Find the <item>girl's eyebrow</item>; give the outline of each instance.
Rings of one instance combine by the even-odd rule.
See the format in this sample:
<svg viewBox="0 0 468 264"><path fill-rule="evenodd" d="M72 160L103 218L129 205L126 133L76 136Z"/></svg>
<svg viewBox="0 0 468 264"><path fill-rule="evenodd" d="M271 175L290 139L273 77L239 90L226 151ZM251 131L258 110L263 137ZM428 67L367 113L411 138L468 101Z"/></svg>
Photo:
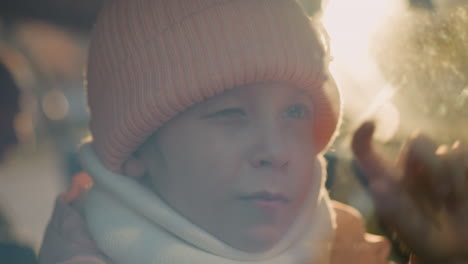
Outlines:
<svg viewBox="0 0 468 264"><path fill-rule="evenodd" d="M318 74L316 83L312 89L324 89L324 87L328 81L332 80L329 73L322 71L322 72ZM311 105L314 105L314 99L311 93L304 89L299 88L297 88L301 90L301 95L297 95L300 97L307 97L307 101L311 103Z"/></svg>
<svg viewBox="0 0 468 264"><path fill-rule="evenodd" d="M203 115L202 116L203 119L211 118L219 115L237 113L245 113L243 109L238 107L227 107L219 110L219 111L217 110L213 112Z"/></svg>
<svg viewBox="0 0 468 264"><path fill-rule="evenodd" d="M202 104L200 108L201 111L210 111L214 109L215 108L233 108L235 104L243 100L237 97L239 96L234 96L230 94L220 94L219 97L214 97L202 102Z"/></svg>
<svg viewBox="0 0 468 264"><path fill-rule="evenodd" d="M315 105L314 104L313 95L312 97L311 93L304 89L299 88L295 88L299 90L299 92L291 94L292 95L288 96L288 100L300 102L310 103L311 106Z"/></svg>

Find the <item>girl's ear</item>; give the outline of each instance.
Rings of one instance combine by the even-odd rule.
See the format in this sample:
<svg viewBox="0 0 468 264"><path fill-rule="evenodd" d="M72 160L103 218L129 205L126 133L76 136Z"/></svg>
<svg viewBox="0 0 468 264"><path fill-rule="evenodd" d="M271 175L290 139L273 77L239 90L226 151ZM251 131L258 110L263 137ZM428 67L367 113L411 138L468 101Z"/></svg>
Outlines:
<svg viewBox="0 0 468 264"><path fill-rule="evenodd" d="M132 156L123 164L122 169L122 171L124 175L134 178L140 178L145 175L146 171L145 165L144 162L138 157Z"/></svg>

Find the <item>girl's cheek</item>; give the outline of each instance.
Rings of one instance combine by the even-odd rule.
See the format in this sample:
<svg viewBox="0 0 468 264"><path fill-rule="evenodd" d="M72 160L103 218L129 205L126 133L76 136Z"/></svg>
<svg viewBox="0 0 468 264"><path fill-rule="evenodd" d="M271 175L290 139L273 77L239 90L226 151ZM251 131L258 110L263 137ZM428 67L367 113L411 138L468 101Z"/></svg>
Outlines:
<svg viewBox="0 0 468 264"><path fill-rule="evenodd" d="M288 126L287 130L287 134L290 140L296 145L300 148L311 149L313 146L315 141L314 140L314 133L311 125L305 124L293 124Z"/></svg>
<svg viewBox="0 0 468 264"><path fill-rule="evenodd" d="M313 131L314 125L313 119L308 117L306 117L302 119L287 119L283 120L283 126L296 133L301 134L305 134L303 135L309 134Z"/></svg>

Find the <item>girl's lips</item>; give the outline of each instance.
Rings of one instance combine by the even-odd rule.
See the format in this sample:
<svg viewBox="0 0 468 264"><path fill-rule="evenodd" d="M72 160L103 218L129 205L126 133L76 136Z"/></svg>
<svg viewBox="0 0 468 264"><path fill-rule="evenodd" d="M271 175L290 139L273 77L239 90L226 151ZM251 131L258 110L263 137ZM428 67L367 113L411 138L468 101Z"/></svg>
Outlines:
<svg viewBox="0 0 468 264"><path fill-rule="evenodd" d="M267 192L258 192L250 194L241 196L240 195L240 200L245 201L251 203L256 207L263 208L261 209L275 210L279 209L285 206L289 203L289 199L284 195L275 193Z"/></svg>

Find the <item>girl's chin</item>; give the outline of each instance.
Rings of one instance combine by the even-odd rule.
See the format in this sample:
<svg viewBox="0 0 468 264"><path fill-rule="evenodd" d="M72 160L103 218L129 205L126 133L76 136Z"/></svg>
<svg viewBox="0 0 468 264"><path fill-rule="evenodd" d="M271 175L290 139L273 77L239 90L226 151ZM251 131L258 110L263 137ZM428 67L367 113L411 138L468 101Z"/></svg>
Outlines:
<svg viewBox="0 0 468 264"><path fill-rule="evenodd" d="M267 251L274 247L274 245L280 241L282 237L283 232L279 232L280 227L274 226L259 226L250 230L246 236L245 242L241 243L243 247L238 249L246 252L255 253L259 253Z"/></svg>

